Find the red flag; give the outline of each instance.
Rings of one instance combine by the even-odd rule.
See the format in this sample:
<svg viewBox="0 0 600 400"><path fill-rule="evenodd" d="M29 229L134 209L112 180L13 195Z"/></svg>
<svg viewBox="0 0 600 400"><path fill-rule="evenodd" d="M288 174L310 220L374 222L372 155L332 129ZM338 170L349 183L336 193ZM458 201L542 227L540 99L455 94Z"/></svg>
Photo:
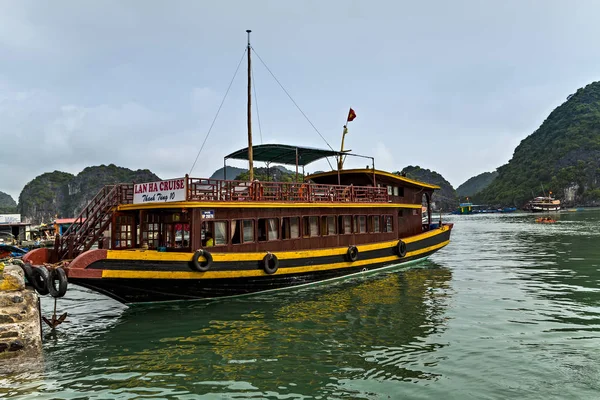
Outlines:
<svg viewBox="0 0 600 400"><path fill-rule="evenodd" d="M356 118L356 114L354 110L351 108L350 107L349 113L347 119L347 121L352 121Z"/></svg>

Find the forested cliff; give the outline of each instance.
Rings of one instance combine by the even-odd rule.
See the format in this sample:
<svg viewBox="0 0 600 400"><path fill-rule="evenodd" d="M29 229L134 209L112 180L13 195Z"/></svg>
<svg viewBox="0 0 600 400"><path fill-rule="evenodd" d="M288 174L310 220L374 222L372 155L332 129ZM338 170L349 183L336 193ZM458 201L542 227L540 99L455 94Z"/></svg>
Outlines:
<svg viewBox="0 0 600 400"><path fill-rule="evenodd" d="M537 130L523 140L515 150L512 159L506 164L497 169L498 175L489 186L480 193L478 198L491 204L521 206L534 196L551 192L567 206L576 205L600 205L600 82L594 82L578 90L552 112Z"/></svg>

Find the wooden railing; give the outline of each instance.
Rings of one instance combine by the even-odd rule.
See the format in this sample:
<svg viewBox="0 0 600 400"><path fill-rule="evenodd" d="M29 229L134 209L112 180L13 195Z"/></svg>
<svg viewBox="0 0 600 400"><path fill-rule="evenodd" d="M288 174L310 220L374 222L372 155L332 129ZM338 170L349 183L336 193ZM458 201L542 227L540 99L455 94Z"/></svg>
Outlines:
<svg viewBox="0 0 600 400"><path fill-rule="evenodd" d="M257 182L206 179L196 178L188 178L188 200L193 201L252 201L295 202L368 202L387 203L389 199L387 188L375 187L310 184L306 183L266 182Z"/></svg>

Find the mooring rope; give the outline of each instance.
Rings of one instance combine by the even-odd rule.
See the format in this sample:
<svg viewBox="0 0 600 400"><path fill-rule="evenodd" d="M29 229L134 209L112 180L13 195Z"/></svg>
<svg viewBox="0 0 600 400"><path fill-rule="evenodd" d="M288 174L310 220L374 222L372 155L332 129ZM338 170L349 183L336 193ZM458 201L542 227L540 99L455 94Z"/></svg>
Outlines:
<svg viewBox="0 0 600 400"><path fill-rule="evenodd" d="M242 62L246 53L247 49L245 49L236 69L234 74L219 107L207 133L200 149L190 170L189 175L191 175L192 171L195 166L198 159L205 145L214 125L217 118L226 98L228 94Z"/></svg>
<svg viewBox="0 0 600 400"><path fill-rule="evenodd" d="M256 107L256 111L258 124L261 143L262 145L263 143L263 139L261 126L259 113L258 100L256 90L256 83L255 85L256 80L254 74L254 68L251 69L252 78L252 82L254 94L254 102Z"/></svg>

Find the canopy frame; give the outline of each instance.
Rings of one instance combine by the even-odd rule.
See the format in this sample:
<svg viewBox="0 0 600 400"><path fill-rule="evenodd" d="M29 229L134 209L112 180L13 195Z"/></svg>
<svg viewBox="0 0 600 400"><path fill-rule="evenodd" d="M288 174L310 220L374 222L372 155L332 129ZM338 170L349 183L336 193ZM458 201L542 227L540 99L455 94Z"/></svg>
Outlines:
<svg viewBox="0 0 600 400"><path fill-rule="evenodd" d="M332 150L314 148L280 144L263 144L254 146L253 145L251 150L253 161L260 161L269 164L274 163L288 165L295 165L296 169L296 181L298 178L298 167L302 166L304 176L304 167L309 164L318 160L329 157L341 157L350 156L370 159L373 170L375 170L374 157L367 156L350 153L350 150L344 152ZM249 156L249 148L245 147L234 152L224 157L224 179L227 180L227 159L248 160ZM338 168L338 182L339 180L339 170Z"/></svg>

